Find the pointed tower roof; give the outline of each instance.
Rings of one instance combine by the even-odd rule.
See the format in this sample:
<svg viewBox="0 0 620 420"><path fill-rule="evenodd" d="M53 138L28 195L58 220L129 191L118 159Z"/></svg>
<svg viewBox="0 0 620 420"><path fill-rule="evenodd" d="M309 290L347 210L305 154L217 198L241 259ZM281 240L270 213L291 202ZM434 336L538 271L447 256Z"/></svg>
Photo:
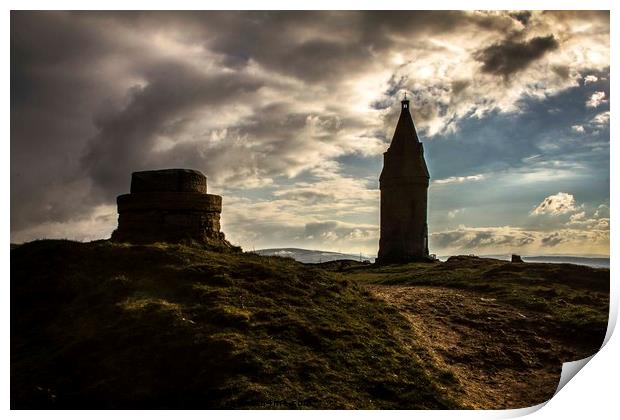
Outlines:
<svg viewBox="0 0 620 420"><path fill-rule="evenodd" d="M420 143L410 111L410 101L405 98L405 99L401 101L401 112L393 137L390 147L390 149L399 149L408 142Z"/></svg>
<svg viewBox="0 0 620 420"><path fill-rule="evenodd" d="M401 112L390 147L384 154L384 166L380 178L380 182L389 182L390 179L401 182L405 179L421 178L428 184L429 172L424 157L423 145L420 141L417 134L410 111L409 102L406 98L401 101Z"/></svg>

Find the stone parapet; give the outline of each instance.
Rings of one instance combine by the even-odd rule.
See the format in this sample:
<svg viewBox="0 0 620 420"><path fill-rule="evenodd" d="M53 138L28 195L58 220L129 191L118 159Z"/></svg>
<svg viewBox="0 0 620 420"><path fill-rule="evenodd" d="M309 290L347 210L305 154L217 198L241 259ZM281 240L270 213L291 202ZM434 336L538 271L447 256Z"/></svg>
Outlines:
<svg viewBox="0 0 620 420"><path fill-rule="evenodd" d="M207 193L207 178L200 172L195 170L185 169L166 169L164 170L156 170L136 172L132 173L132 177L130 191L132 193L155 192L188 192Z"/></svg>
<svg viewBox="0 0 620 420"><path fill-rule="evenodd" d="M117 197L118 214L129 212L154 210L171 211L187 211L212 212L221 213L222 207L222 197L217 195L208 194L193 192L146 192L142 193L134 193L121 195Z"/></svg>

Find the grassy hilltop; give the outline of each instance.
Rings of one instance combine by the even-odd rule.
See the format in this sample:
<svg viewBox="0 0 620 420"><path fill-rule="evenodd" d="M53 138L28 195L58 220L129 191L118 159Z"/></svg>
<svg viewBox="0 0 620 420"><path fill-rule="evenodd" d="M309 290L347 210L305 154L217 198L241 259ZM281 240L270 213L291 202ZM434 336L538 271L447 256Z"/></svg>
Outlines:
<svg viewBox="0 0 620 420"><path fill-rule="evenodd" d="M100 241L89 243L45 240L28 243L11 249L11 408L469 408L535 404L547 394L523 394L507 401L488 393L483 382L470 381L466 371L489 373L475 358L488 354L508 365L505 374L543 366L545 385L550 383L559 367L559 356L576 357L595 351L605 333L610 270L551 264L513 264L486 259L454 258L446 263L378 267L351 262L305 265L286 258L208 251L198 246L159 244L137 246ZM528 345L544 348L544 353L513 349L529 331L537 337ZM494 335L507 338L500 350L479 343ZM459 358L450 361L438 346L446 344L446 352ZM465 332L469 341L453 335Z"/></svg>
<svg viewBox="0 0 620 420"><path fill-rule="evenodd" d="M539 313L549 325L550 333L566 338L573 338L575 334L579 334L579 339L584 346L595 349L602 344L607 327L609 296L609 270L605 269L569 264L529 263L513 263L495 259L464 256L450 257L446 263L393 265L384 267L351 264L346 268L337 267L330 270L340 272L349 280L365 284L426 286L445 287L482 293L488 299L493 299L518 309L533 311ZM323 268L330 269L329 262Z"/></svg>
<svg viewBox="0 0 620 420"><path fill-rule="evenodd" d="M460 403L471 408L516 408L535 405L551 398L557 388L563 362L577 360L590 356L600 348L606 332L609 306L609 270L568 264L512 263L495 259L459 256L451 257L446 263L370 266L351 261L320 264L324 268L338 273L345 279L361 284L395 308L411 322L419 342L430 354L430 362L451 372L462 387L458 397Z"/></svg>
<svg viewBox="0 0 620 420"><path fill-rule="evenodd" d="M425 365L418 356L423 351L410 336L408 323L393 309L374 297L358 284L284 258L208 252L197 247L174 245L129 246L105 242L36 241L11 250L11 394L13 408L55 407L62 408L320 408L453 408L457 404L443 392L446 373Z"/></svg>

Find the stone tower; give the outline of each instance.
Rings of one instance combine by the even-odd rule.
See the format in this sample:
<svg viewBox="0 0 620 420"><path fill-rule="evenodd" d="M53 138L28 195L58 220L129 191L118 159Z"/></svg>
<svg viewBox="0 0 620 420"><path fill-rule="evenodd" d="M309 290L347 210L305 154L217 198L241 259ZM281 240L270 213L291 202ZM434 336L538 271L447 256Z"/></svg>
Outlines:
<svg viewBox="0 0 620 420"><path fill-rule="evenodd" d="M405 99L401 103L401 112L390 147L384 154L384 166L380 176L381 204L381 210L380 242L377 263L399 263L415 261L424 261L429 259L427 217L427 196L430 176L424 159L423 144L419 141L409 109L409 101Z"/></svg>
<svg viewBox="0 0 620 420"><path fill-rule="evenodd" d="M112 235L111 241L138 243L193 241L225 248L231 248L220 228L220 215L222 207L222 196L207 194L207 179L200 171L185 169L165 169L132 173L130 193L118 196L117 201L119 215L117 228Z"/></svg>

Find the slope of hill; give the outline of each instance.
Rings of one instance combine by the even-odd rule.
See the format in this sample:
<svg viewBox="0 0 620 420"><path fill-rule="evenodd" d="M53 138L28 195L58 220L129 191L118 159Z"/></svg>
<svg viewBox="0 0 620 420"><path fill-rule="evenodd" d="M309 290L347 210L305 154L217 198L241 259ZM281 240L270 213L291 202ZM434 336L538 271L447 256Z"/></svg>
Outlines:
<svg viewBox="0 0 620 420"><path fill-rule="evenodd" d="M45 240L25 244L11 250L11 408L448 408L460 406L451 396L459 389L451 374L427 362L408 321L400 313L356 283L326 271L308 267L289 259L248 254L210 252L197 246L157 244L148 246L132 246L101 241L89 243Z"/></svg>
<svg viewBox="0 0 620 420"><path fill-rule="evenodd" d="M609 270L568 264L534 263L512 263L495 259L465 256L455 256L448 259L445 263L427 264L409 264L385 266L353 266L341 271L346 279L357 282L390 285L439 286L482 292L488 297L527 310L538 311L554 324L554 331L570 338L577 334L580 340L600 344L605 334L608 316L609 296Z"/></svg>
<svg viewBox="0 0 620 420"><path fill-rule="evenodd" d="M557 387L563 362L582 359L595 353L600 347L606 332L609 309L609 270L566 264L512 263L495 259L462 256L449 258L446 263L379 266L364 266L358 263L339 264L323 263L322 268L335 271L345 279L365 285L377 296L396 308L409 320L424 346L438 366L449 369L463 386L460 401L474 408L516 408L538 404L551 398Z"/></svg>

